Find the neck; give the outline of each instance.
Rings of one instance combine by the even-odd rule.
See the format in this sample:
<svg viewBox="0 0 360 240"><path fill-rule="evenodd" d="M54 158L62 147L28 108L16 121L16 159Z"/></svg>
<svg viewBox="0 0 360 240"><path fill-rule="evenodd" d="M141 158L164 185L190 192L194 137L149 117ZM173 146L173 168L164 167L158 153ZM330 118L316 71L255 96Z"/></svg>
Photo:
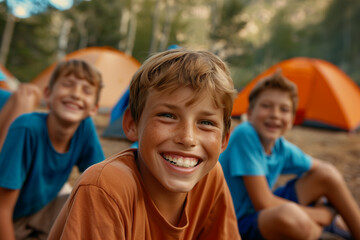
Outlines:
<svg viewBox="0 0 360 240"><path fill-rule="evenodd" d="M162 215L168 222L175 226L178 226L183 212L187 193L177 192L172 192L165 188L147 169L141 162L136 159L137 165L145 187L151 198Z"/></svg>
<svg viewBox="0 0 360 240"><path fill-rule="evenodd" d="M162 194L157 197L153 198L155 204L166 220L174 226L178 226L179 224L184 210L185 202L187 194L185 193L165 193L167 194Z"/></svg>
<svg viewBox="0 0 360 240"><path fill-rule="evenodd" d="M75 124L63 124L59 121L57 120L55 116L49 114L47 120L47 127L50 140L55 150L60 153L64 153L68 151L69 150L70 142L76 130L79 125L79 123Z"/></svg>
<svg viewBox="0 0 360 240"><path fill-rule="evenodd" d="M267 141L261 140L262 145L264 150L267 155L270 155L272 153L272 149L273 149L275 143L271 141Z"/></svg>

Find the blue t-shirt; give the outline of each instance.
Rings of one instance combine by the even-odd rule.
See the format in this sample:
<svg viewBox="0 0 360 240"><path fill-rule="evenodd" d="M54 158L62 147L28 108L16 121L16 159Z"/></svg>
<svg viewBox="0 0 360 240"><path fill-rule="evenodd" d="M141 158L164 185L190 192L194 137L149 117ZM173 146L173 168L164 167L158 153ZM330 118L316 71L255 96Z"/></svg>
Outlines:
<svg viewBox="0 0 360 240"><path fill-rule="evenodd" d="M3 106L7 101L11 95L11 92L7 91L3 89L0 89L0 112L1 110L3 107Z"/></svg>
<svg viewBox="0 0 360 240"><path fill-rule="evenodd" d="M49 137L46 122L48 113L38 113L37 112L22 115L15 120L11 126L0 154L0 186L9 189L20 189L20 193L14 211L13 218L15 219L33 214L38 211L54 199L68 178L74 165L78 166L80 172L82 172L91 165L100 162L105 158L92 119L88 118L82 121L71 140L68 152L64 153L58 153L53 147Z"/></svg>
<svg viewBox="0 0 360 240"><path fill-rule="evenodd" d="M235 128L230 137L229 143L226 149L220 156L219 160L222 166L226 180L232 196L236 213L238 219L244 215L255 211L252 204L241 176L266 176L270 190L273 188L280 174L293 174L300 175L309 170L312 163L311 157L305 154L301 149L287 141L282 137L276 140L271 155L267 155L264 150L259 137L253 126L248 122L244 122Z"/></svg>

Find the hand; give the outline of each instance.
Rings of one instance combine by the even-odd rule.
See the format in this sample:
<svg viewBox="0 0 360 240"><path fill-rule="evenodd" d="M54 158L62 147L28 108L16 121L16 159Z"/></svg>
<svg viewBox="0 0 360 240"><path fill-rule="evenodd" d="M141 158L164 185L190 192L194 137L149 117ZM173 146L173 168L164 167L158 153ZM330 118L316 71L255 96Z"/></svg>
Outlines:
<svg viewBox="0 0 360 240"><path fill-rule="evenodd" d="M16 106L18 106L23 110L20 110L24 113L33 111L38 105L42 94L40 89L37 85L30 83L25 83L20 85L18 89L13 93L13 96L16 102Z"/></svg>

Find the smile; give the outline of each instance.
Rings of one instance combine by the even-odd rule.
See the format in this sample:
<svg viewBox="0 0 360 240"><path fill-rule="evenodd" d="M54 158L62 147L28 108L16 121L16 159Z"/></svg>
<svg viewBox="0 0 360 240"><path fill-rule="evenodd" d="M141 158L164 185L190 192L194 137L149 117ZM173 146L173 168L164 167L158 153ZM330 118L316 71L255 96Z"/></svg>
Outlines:
<svg viewBox="0 0 360 240"><path fill-rule="evenodd" d="M187 168L191 168L196 166L199 162L199 160L194 158L183 157L177 156L173 156L162 154L162 157L167 161L172 164L176 166Z"/></svg>
<svg viewBox="0 0 360 240"><path fill-rule="evenodd" d="M273 128L274 129L282 127L281 126L277 124L265 123L264 125L269 128Z"/></svg>
<svg viewBox="0 0 360 240"><path fill-rule="evenodd" d="M64 105L71 109L76 110L81 110L82 108L82 107L75 103L71 102L64 102Z"/></svg>

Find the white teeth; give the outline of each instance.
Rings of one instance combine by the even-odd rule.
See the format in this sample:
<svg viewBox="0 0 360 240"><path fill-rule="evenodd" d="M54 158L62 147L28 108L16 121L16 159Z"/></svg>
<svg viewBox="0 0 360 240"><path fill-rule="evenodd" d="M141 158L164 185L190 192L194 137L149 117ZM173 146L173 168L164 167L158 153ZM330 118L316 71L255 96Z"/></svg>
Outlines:
<svg viewBox="0 0 360 240"><path fill-rule="evenodd" d="M190 168L196 166L198 162L199 161L193 158L189 158L177 157L163 155L164 159L173 164L177 166L188 168Z"/></svg>
<svg viewBox="0 0 360 240"><path fill-rule="evenodd" d="M78 105L71 103L66 103L66 105L70 107L75 109L79 109L80 107Z"/></svg>

